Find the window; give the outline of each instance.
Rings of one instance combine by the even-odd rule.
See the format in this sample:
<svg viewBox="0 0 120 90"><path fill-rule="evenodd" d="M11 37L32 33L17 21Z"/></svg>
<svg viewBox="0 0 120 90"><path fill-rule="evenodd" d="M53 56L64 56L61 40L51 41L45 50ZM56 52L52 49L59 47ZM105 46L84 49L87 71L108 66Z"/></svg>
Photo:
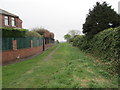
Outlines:
<svg viewBox="0 0 120 90"><path fill-rule="evenodd" d="M15 26L15 18L13 16L11 19L11 25L14 26Z"/></svg>
<svg viewBox="0 0 120 90"><path fill-rule="evenodd" d="M5 24L5 25L9 25L9 21L8 18L9 20L8 16L5 16L4 20Z"/></svg>

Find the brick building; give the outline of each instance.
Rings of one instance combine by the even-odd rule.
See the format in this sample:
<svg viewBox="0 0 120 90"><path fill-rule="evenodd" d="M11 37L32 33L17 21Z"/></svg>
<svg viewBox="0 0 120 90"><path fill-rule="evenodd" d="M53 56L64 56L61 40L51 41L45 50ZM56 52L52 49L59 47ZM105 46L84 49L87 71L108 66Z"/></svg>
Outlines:
<svg viewBox="0 0 120 90"><path fill-rule="evenodd" d="M7 27L18 28L22 28L22 20L17 16L2 9L0 9L0 25L3 27Z"/></svg>

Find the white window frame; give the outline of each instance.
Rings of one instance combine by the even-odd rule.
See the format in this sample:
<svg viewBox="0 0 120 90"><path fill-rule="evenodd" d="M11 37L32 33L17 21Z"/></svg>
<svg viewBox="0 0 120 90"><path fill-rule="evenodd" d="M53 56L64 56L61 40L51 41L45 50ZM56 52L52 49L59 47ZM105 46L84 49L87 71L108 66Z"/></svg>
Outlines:
<svg viewBox="0 0 120 90"><path fill-rule="evenodd" d="M11 25L14 26L15 26L15 18L13 17L11 17Z"/></svg>
<svg viewBox="0 0 120 90"><path fill-rule="evenodd" d="M8 16L4 16L4 23L7 27L9 24L9 17Z"/></svg>

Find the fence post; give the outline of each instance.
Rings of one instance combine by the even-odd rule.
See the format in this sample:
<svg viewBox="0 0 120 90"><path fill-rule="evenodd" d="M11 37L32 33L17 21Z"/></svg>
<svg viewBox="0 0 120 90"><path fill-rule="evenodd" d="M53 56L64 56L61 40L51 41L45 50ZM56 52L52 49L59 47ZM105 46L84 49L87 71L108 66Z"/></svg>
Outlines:
<svg viewBox="0 0 120 90"><path fill-rule="evenodd" d="M30 41L31 48L33 48L33 40Z"/></svg>
<svg viewBox="0 0 120 90"><path fill-rule="evenodd" d="M45 38L43 36L43 52L45 49Z"/></svg>
<svg viewBox="0 0 120 90"><path fill-rule="evenodd" d="M13 40L13 50L17 50L17 41L15 40Z"/></svg>

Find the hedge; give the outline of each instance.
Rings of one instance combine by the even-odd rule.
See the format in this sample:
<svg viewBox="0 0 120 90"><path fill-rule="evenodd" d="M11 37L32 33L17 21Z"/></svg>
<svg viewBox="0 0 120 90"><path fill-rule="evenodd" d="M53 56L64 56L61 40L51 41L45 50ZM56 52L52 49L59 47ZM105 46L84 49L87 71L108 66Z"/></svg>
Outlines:
<svg viewBox="0 0 120 90"><path fill-rule="evenodd" d="M28 37L41 37L41 35L35 31L26 31L25 36Z"/></svg>
<svg viewBox="0 0 120 90"><path fill-rule="evenodd" d="M29 31L26 29L10 28L4 27L0 27L0 30L2 30L2 37L41 37L41 35L35 31Z"/></svg>
<svg viewBox="0 0 120 90"><path fill-rule="evenodd" d="M2 37L24 37L25 35L26 29L22 29L14 28L0 27L0 30L2 30Z"/></svg>
<svg viewBox="0 0 120 90"><path fill-rule="evenodd" d="M91 50L97 55L104 58L105 59L109 60L113 60L118 61L120 58L120 27L116 27L118 28L111 28L103 31L96 35L95 36L91 41L90 46L92 46L92 49Z"/></svg>
<svg viewBox="0 0 120 90"><path fill-rule="evenodd" d="M106 62L110 62L112 65L110 66L112 71L114 71L118 72L118 66L120 63L119 64L120 60L120 27L116 27L118 28L110 28L100 32L97 34L91 39L87 38L85 35L81 36L78 36L74 38L73 45L78 47L83 51L88 52L100 58Z"/></svg>
<svg viewBox="0 0 120 90"><path fill-rule="evenodd" d="M98 56L103 57L106 59L111 60L116 60L120 59L120 27L116 27L118 28L111 28L103 31L95 35L92 39L88 39L87 37L83 35L84 36L78 36L75 38L74 39L73 44L74 46L78 46L81 50L85 51L89 52L88 51L98 55Z"/></svg>

